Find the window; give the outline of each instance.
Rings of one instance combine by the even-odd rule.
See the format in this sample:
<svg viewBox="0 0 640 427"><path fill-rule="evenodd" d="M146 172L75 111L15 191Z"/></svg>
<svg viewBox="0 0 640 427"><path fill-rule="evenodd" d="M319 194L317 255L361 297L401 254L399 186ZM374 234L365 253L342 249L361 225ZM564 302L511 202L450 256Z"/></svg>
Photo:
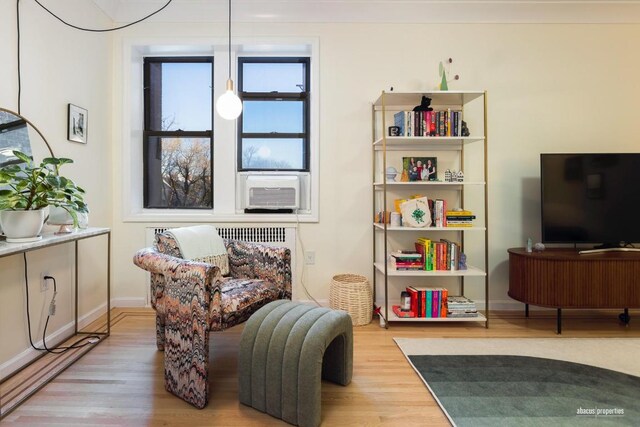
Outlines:
<svg viewBox="0 0 640 427"><path fill-rule="evenodd" d="M243 104L243 112L239 121L238 156L238 171L309 171L310 157L309 119L310 69L310 61L308 57L240 57L239 62L238 91Z"/></svg>
<svg viewBox="0 0 640 427"><path fill-rule="evenodd" d="M213 83L213 57L145 57L144 62L144 144L143 148L144 180L144 208L213 209Z"/></svg>

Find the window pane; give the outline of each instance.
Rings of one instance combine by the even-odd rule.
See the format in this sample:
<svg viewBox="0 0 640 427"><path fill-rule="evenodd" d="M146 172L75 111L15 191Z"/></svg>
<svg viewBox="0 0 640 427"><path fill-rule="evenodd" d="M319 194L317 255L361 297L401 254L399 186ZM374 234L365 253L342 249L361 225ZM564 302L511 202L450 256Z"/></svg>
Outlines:
<svg viewBox="0 0 640 427"><path fill-rule="evenodd" d="M206 138L149 137L146 158L146 196L145 207L186 208L212 208L212 173L211 140Z"/></svg>
<svg viewBox="0 0 640 427"><path fill-rule="evenodd" d="M161 131L184 130L212 130L212 94L211 85L212 63L166 62L166 63L150 63L150 126L149 130Z"/></svg>
<svg viewBox="0 0 640 427"><path fill-rule="evenodd" d="M304 168L304 139L296 138L268 139L262 139L244 138L242 141L242 169L277 169L284 170L288 169L299 170Z"/></svg>
<svg viewBox="0 0 640 427"><path fill-rule="evenodd" d="M272 132L289 133L300 133L304 132L304 103L301 101L247 101L245 100L243 104L242 129L243 133L268 133Z"/></svg>
<svg viewBox="0 0 640 427"><path fill-rule="evenodd" d="M243 83L242 90L245 92L280 92L299 93L305 91L305 64L299 63L243 63Z"/></svg>

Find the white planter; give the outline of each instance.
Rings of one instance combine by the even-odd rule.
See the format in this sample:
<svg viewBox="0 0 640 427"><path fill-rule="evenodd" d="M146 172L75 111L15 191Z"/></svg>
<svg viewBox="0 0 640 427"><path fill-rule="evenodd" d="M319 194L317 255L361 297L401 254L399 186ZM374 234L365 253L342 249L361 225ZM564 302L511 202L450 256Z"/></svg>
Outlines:
<svg viewBox="0 0 640 427"><path fill-rule="evenodd" d="M0 211L0 223L6 237L6 241L10 243L14 243L34 241L41 239L39 235L44 223L45 214L45 210L42 209L38 210L14 211L8 210L4 211Z"/></svg>

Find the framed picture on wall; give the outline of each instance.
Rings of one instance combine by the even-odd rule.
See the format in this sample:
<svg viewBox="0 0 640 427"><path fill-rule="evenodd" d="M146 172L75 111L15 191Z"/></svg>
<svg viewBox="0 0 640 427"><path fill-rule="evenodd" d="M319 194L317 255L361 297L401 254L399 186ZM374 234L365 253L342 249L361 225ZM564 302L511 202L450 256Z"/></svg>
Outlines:
<svg viewBox="0 0 640 427"><path fill-rule="evenodd" d="M437 181L437 157L403 157L403 176L407 177L409 181Z"/></svg>
<svg viewBox="0 0 640 427"><path fill-rule="evenodd" d="M86 144L87 142L88 118L88 111L85 109L72 104L68 104L68 140L71 141Z"/></svg>

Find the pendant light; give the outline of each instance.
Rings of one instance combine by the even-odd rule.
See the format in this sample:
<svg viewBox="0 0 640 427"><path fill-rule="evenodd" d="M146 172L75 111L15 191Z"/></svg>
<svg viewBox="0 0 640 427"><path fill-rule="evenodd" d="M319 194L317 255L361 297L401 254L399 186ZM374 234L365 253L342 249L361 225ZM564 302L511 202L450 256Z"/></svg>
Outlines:
<svg viewBox="0 0 640 427"><path fill-rule="evenodd" d="M229 77L226 84L226 92L218 98L216 105L216 109L222 118L229 120L233 120L237 118L242 111L242 103L238 96L234 92L233 81L231 78L231 0L229 0L228 5L228 55Z"/></svg>

